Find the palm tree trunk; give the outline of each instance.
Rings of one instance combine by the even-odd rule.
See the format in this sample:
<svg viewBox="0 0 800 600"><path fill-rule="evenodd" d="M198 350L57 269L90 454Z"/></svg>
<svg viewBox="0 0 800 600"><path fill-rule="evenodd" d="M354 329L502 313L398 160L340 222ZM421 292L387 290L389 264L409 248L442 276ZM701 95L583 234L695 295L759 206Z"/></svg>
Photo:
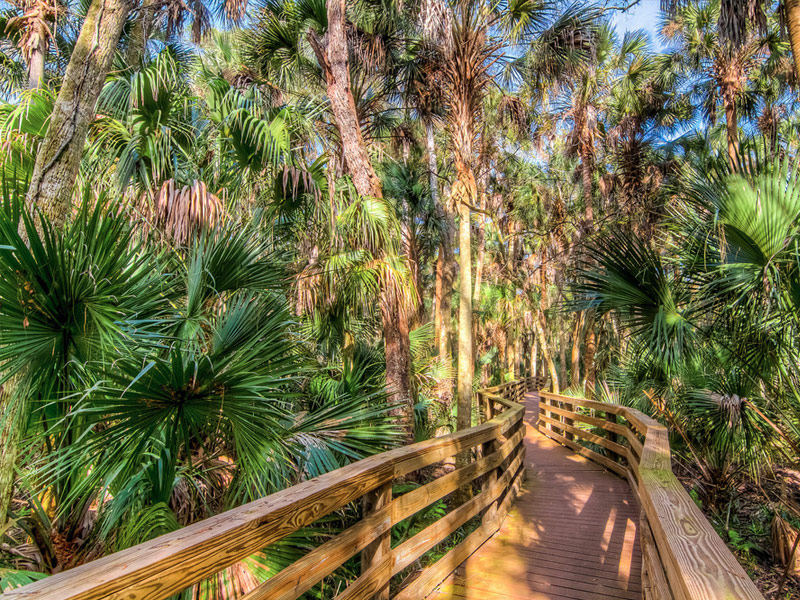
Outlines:
<svg viewBox="0 0 800 600"><path fill-rule="evenodd" d="M39 39L39 43L32 51L28 63L27 71L28 73L28 89L36 89L42 86L44 79L44 75L45 61L47 49L47 39L44 35L40 35Z"/></svg>
<svg viewBox="0 0 800 600"><path fill-rule="evenodd" d="M425 123L426 135L427 155L429 175L429 184L431 197L435 205L437 204L439 199L438 184L438 173L437 158L435 142L435 135L433 124L429 119Z"/></svg>
<svg viewBox="0 0 800 600"><path fill-rule="evenodd" d="M559 393L560 389L558 376L555 364L547 342L544 325L544 315L540 310L538 316L534 318L534 329L538 342L539 347L541 350L543 359L547 367L551 381L551 388L554 393Z"/></svg>
<svg viewBox="0 0 800 600"><path fill-rule="evenodd" d="M452 315L452 292L457 270L457 266L454 255L454 241L455 223L452 214L439 206L439 213L445 225L442 232L436 268L434 326L435 330L439 356L446 360L451 356L450 345L450 331Z"/></svg>
<svg viewBox="0 0 800 600"><path fill-rule="evenodd" d="M458 206L460 220L459 225L459 302L457 386L458 396L457 429L462 430L471 426L472 389L474 364L473 357L472 319L471 236L470 209L466 202L459 201ZM475 197L475 179L470 169L462 167L458 175L461 189L457 194L458 199L462 193L468 201Z"/></svg>
<svg viewBox="0 0 800 600"><path fill-rule="evenodd" d="M134 68L141 66L144 57L147 44L151 34L156 14L155 0L143 0L138 10L136 17L132 22L128 36L128 45L125 54L125 64Z"/></svg>
<svg viewBox="0 0 800 600"><path fill-rule="evenodd" d="M593 174L592 157L588 150L582 149L580 156L582 183L582 189L584 200L584 224L587 229L591 229L593 225Z"/></svg>
<svg viewBox="0 0 800 600"><path fill-rule="evenodd" d="M584 390L585 394L588 398L592 398L593 394L596 376L596 370L594 362L594 358L596 350L596 346L595 325L593 315L587 314L586 316L587 322L584 337L584 369L585 381Z"/></svg>
<svg viewBox="0 0 800 600"><path fill-rule="evenodd" d="M26 415L25 404L19 396L19 375L8 380L0 389L0 531L7 522L14 489L16 467L19 451L19 447L24 429L24 420Z"/></svg>
<svg viewBox="0 0 800 600"><path fill-rule="evenodd" d="M565 387L568 385L567 374L567 353L566 351L567 341L563 331L558 337L559 347L559 378Z"/></svg>
<svg viewBox="0 0 800 600"><path fill-rule="evenodd" d="M131 0L92 0L65 73L62 85L53 110L47 133L36 160L26 201L28 209L38 208L48 217L56 228L61 227L68 217L73 189L78 173L83 149L90 125L95 115L95 106L109 70L126 19L132 7Z"/></svg>
<svg viewBox="0 0 800 600"><path fill-rule="evenodd" d="M800 0L784 0L783 3L792 53L796 77L800 79Z"/></svg>
<svg viewBox="0 0 800 600"><path fill-rule="evenodd" d="M576 313L576 320L573 335L573 339L571 355L571 375L570 382L571 386L577 389L580 382L580 347L583 322L583 312Z"/></svg>
<svg viewBox="0 0 800 600"><path fill-rule="evenodd" d="M734 91L727 85L723 91L723 101L726 117L727 148L731 166L734 170L738 163L738 125Z"/></svg>

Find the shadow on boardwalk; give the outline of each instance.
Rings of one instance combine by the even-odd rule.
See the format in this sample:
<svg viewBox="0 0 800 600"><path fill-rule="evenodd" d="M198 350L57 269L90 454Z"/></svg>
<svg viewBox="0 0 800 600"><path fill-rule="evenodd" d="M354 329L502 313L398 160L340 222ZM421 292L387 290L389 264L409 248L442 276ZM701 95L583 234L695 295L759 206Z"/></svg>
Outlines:
<svg viewBox="0 0 800 600"><path fill-rule="evenodd" d="M428 598L435 600L538 600L641 599L641 558L638 540L638 508L627 482L543 436L537 431L538 395L532 392L526 396L526 455L527 476L524 488L499 532L475 553Z"/></svg>

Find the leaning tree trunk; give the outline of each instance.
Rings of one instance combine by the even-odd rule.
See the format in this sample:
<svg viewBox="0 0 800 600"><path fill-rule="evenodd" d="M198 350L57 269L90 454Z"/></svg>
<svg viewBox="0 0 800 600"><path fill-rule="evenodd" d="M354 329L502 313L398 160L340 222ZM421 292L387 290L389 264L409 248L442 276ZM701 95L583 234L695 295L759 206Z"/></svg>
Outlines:
<svg viewBox="0 0 800 600"><path fill-rule="evenodd" d="M90 125L94 119L96 103L105 81L126 19L132 7L131 0L92 0L71 57L50 120L48 130L37 156L26 200L28 210L39 209L57 229L64 224L69 214L73 188L78 175L82 153Z"/></svg>
<svg viewBox="0 0 800 600"><path fill-rule="evenodd" d="M326 0L328 26L326 34L321 39L312 29L308 33L308 40L325 74L327 94L339 135L347 170L359 195L366 197L382 198L382 188L381 183L371 164L362 132L351 87L349 65L345 0ZM399 407L394 413L406 433L407 441L413 440L413 400L410 383L411 363L408 318L407 311L398 295L387 284L382 291L381 308L386 364L386 391L398 400Z"/></svg>
<svg viewBox="0 0 800 600"><path fill-rule="evenodd" d="M784 0L783 3L789 38L794 62L795 76L800 80L800 0Z"/></svg>

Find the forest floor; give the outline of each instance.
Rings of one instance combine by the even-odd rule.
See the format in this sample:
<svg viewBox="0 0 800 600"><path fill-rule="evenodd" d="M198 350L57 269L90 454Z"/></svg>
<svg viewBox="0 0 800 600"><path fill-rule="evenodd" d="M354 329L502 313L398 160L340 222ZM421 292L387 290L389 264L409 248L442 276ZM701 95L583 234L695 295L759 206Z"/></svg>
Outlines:
<svg viewBox="0 0 800 600"><path fill-rule="evenodd" d="M759 486L747 480L739 484L721 510L702 506L697 493L697 480L687 474L679 474L679 478L693 498L764 595L767 600L797 600L800 596L800 560L796 561L799 570L787 575L785 565L776 560L771 527L775 512L774 505L770 499L784 498L787 503L800 507L800 472L783 468L776 468L774 478L763 478ZM792 518L792 523L796 528L799 522ZM782 592L777 595L782 583ZM800 547L796 553L800 556Z"/></svg>

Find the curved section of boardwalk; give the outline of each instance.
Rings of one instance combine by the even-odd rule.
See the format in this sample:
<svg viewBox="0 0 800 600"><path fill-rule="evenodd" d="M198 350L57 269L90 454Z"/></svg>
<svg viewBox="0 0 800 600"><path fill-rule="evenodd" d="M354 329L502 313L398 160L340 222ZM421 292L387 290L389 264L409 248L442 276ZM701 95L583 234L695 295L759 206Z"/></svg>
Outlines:
<svg viewBox="0 0 800 600"><path fill-rule="evenodd" d="M641 557L638 540L639 509L627 482L538 433L536 426L538 414L538 394L530 393L526 396L526 422L528 426L525 439L527 476L523 490L499 532L476 552L428 598L438 600L510 600L525 599L538 600L641 599Z"/></svg>

